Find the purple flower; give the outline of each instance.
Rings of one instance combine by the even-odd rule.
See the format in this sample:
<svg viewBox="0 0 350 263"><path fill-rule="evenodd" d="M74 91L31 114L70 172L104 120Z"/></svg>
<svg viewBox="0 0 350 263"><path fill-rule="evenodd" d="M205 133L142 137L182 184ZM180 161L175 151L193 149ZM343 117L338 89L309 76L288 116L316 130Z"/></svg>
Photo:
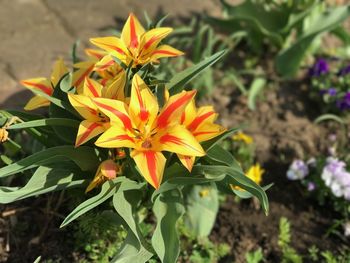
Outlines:
<svg viewBox="0 0 350 263"><path fill-rule="evenodd" d="M334 88L330 88L328 89L321 89L320 92L321 95L326 95L326 94L330 96L335 96L337 94L337 90Z"/></svg>
<svg viewBox="0 0 350 263"><path fill-rule="evenodd" d="M346 199L346 200L350 200L350 173L346 169L346 164L342 161L338 160L337 158L329 157L324 168L323 169L321 177L324 181L325 185L329 187L334 196L338 197L342 197Z"/></svg>
<svg viewBox="0 0 350 263"><path fill-rule="evenodd" d="M309 169L305 162L301 160L294 160L292 164L290 166L287 172L287 178L290 180L301 180L305 178L308 174L309 173Z"/></svg>
<svg viewBox="0 0 350 263"><path fill-rule="evenodd" d="M310 192L315 190L316 188L316 187L315 183L311 182L308 182L307 186L307 190L310 191Z"/></svg>
<svg viewBox="0 0 350 263"><path fill-rule="evenodd" d="M346 75L350 73L350 65L346 65L348 66L342 68L338 71L337 76L342 76Z"/></svg>
<svg viewBox="0 0 350 263"><path fill-rule="evenodd" d="M350 92L347 92L342 99L338 100L336 104L337 104L337 107L341 110L346 110L350 109Z"/></svg>
<svg viewBox="0 0 350 263"><path fill-rule="evenodd" d="M309 76L316 76L316 77L329 72L329 67L327 61L325 59L319 58L315 63L309 70Z"/></svg>

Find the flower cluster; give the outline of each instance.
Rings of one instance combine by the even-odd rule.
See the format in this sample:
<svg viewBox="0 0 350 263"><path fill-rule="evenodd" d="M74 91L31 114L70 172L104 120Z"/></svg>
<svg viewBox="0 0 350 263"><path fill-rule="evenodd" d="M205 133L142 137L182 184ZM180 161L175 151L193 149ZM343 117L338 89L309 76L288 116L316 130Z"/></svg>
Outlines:
<svg viewBox="0 0 350 263"><path fill-rule="evenodd" d="M350 173L346 170L346 166L345 162L339 160L336 158L330 157L326 159L326 164L322 172L321 177L324 181L326 186L328 186L336 197L344 197L345 199L350 201Z"/></svg>
<svg viewBox="0 0 350 263"><path fill-rule="evenodd" d="M290 166L287 172L287 178L290 180L301 180L305 178L309 173L309 169L306 163L302 160L294 160Z"/></svg>
<svg viewBox="0 0 350 263"><path fill-rule="evenodd" d="M90 42L102 50L89 49L85 50L89 59L75 64L71 82L76 91L67 94L70 103L82 118L76 137L75 146L79 147L94 138L96 146L109 149L113 152L125 148L130 156L134 161L141 175L156 189L160 186L167 160L163 152L176 153L182 164L191 172L196 157L200 157L206 154L200 143L211 139L222 133L226 129L214 123L217 116L212 106L196 107L194 99L196 91L186 91L170 96L166 88L161 103L150 87L146 83L147 79L139 71L143 65L157 63L159 58L179 56L183 54L180 50L159 43L173 30L164 26L146 31L134 15L130 14L123 28L120 38L112 37L92 38ZM55 65L50 79L40 78L24 80L21 84L30 89L35 89L41 92L28 102L25 109L30 110L49 105L50 101L45 96L51 96L60 79L69 71L60 58ZM109 160L101 164L92 183L88 187L87 192L106 179L112 179L122 172L120 165L113 165L113 161Z"/></svg>
<svg viewBox="0 0 350 263"><path fill-rule="evenodd" d="M311 79L312 84L314 93L310 95L317 100L321 100L329 106L326 111L330 110L335 112L340 111L345 111L350 110L350 92L349 88L350 80L350 65L341 63L339 67L339 61L335 59L329 60L323 58L319 58L309 70L309 75ZM338 65L338 68L335 67Z"/></svg>

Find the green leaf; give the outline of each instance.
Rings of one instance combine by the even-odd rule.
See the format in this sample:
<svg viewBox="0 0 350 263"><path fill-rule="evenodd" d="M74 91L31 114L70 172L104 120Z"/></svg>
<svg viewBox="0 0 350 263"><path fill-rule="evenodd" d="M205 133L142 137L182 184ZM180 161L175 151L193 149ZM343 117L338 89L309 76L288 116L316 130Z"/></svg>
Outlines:
<svg viewBox="0 0 350 263"><path fill-rule="evenodd" d="M256 100L258 96L262 91L266 84L266 79L262 78L255 78L250 87L248 93L248 106L251 110L255 110L256 106Z"/></svg>
<svg viewBox="0 0 350 263"><path fill-rule="evenodd" d="M235 159L232 155L231 153L224 149L219 145L215 145L207 151L205 158L210 158L210 159L222 164L226 164L228 166L238 165L237 161Z"/></svg>
<svg viewBox="0 0 350 263"><path fill-rule="evenodd" d="M61 118L50 118L48 119L42 119L24 122L16 124L14 124L7 128L8 130L15 129L20 129L37 127L48 126L56 126L73 127L77 129L78 129L79 125L79 121L71 119Z"/></svg>
<svg viewBox="0 0 350 263"><path fill-rule="evenodd" d="M224 132L218 136L212 139L202 143L202 146L205 151L208 151L218 143L235 133L241 129L239 128L233 128Z"/></svg>
<svg viewBox="0 0 350 263"><path fill-rule="evenodd" d="M214 225L218 211L219 207L218 190L217 192L216 184L212 183L208 185L196 185L192 187L185 197L186 210L185 219L184 221L187 228L193 236L200 237L205 237L209 235Z"/></svg>
<svg viewBox="0 0 350 263"><path fill-rule="evenodd" d="M153 207L153 211L157 219L157 225L152 237L152 244L155 251L160 259L162 263L176 263L180 251L179 242L179 238L176 226L178 220L184 213L184 207L182 203L182 199L179 191L173 190L174 191L169 191L158 196L155 202Z"/></svg>
<svg viewBox="0 0 350 263"><path fill-rule="evenodd" d="M296 42L286 49L282 50L279 54L276 59L276 66L278 73L285 77L289 77L294 75L297 71L301 62L314 39L324 32L330 31L334 29L340 25L350 14L350 6L340 6L328 10L325 12L319 15L319 18L314 20L312 26L311 24L304 33Z"/></svg>
<svg viewBox="0 0 350 263"><path fill-rule="evenodd" d="M192 170L192 174L203 174L207 177L211 178L219 177L224 184L229 185L231 184L239 186L253 195L258 198L262 206L262 207L267 215L269 208L267 195L266 194L262 187L258 185L244 174L241 169L239 169L232 167L216 165L195 165ZM223 174L227 176L221 179Z"/></svg>
<svg viewBox="0 0 350 263"><path fill-rule="evenodd" d="M224 50L219 52L218 52L211 56L205 59L199 63L188 68L172 77L170 81L166 86L166 87L169 91L170 95L173 95L180 92L184 89L184 85L187 83L199 74L219 60L225 55L226 51Z"/></svg>
<svg viewBox="0 0 350 263"><path fill-rule="evenodd" d="M66 93L71 91L75 88L73 86L72 88L72 83L73 75L70 71L70 73L68 73L64 76L62 78L60 81L59 86L61 90L62 91Z"/></svg>
<svg viewBox="0 0 350 263"><path fill-rule="evenodd" d="M148 248L148 246L145 241L139 228L138 222L135 211L142 197L142 193L139 191L147 184L143 183L138 183L129 179L125 178L121 183L115 193L113 197L113 204L115 209L121 218L123 219L125 228L128 229L128 235L127 239L119 252L112 262L122 263L132 262L136 262L143 263L148 261L153 255Z"/></svg>
<svg viewBox="0 0 350 263"><path fill-rule="evenodd" d="M345 121L343 119L336 115L332 114L324 114L320 116L313 121L317 124L324 121L331 121L329 120L335 121L341 124L345 124Z"/></svg>
<svg viewBox="0 0 350 263"><path fill-rule="evenodd" d="M77 207L65 218L60 227L61 228L67 225L71 222L78 218L80 216L86 213L104 202L113 196L116 191L116 186L120 178L115 179L117 180L112 181L108 181L103 184L100 193L97 195L88 199L82 203Z"/></svg>
<svg viewBox="0 0 350 263"><path fill-rule="evenodd" d="M66 168L55 167L53 168L40 166L32 176L28 182L24 187L0 187L0 203L4 204L13 202L22 199L50 192L69 188L74 187L79 187L84 184L85 180L79 179L76 178L75 173L77 172L67 161L61 165Z"/></svg>
<svg viewBox="0 0 350 263"><path fill-rule="evenodd" d="M78 148L74 148L74 146L57 146L36 153L32 155L22 159L14 163L0 169L0 178L4 177L24 171L38 166L58 163L64 160L71 160L77 164L83 171L95 171L98 164L98 159L94 149L86 146L82 146Z"/></svg>
<svg viewBox="0 0 350 263"><path fill-rule="evenodd" d="M68 98L67 93L63 92L60 88L56 87L53 92L52 96L59 99L63 102L64 102L64 108L58 106L54 104L50 104L49 111L51 119L52 118L63 118L77 120L78 113L76 113L75 109L71 106L69 101ZM77 132L77 128L71 127L70 127L53 126L53 130L54 130L57 136L65 142L73 145L76 139ZM61 87L61 84L64 84L65 78L63 78L59 83L57 86Z"/></svg>
<svg viewBox="0 0 350 263"><path fill-rule="evenodd" d="M109 262L114 263L144 263L149 261L153 254L148 251L145 247L139 245L139 241L138 240L131 230L129 230L126 239L125 239L123 244L116 256Z"/></svg>

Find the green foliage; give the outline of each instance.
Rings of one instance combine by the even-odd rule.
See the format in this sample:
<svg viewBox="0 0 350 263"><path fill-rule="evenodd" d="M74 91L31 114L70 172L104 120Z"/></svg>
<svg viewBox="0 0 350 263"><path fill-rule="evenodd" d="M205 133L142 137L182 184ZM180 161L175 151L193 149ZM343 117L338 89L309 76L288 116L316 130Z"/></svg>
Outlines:
<svg viewBox="0 0 350 263"><path fill-rule="evenodd" d="M120 224L118 218L114 212L110 210L107 210L97 214L95 213L85 215L78 219L77 225L73 227L74 231L74 242L77 248L83 250L86 255L86 259L80 260L79 263L90 262L98 262L105 263L110 262L111 259L116 253L122 244L127 234L124 228Z"/></svg>
<svg viewBox="0 0 350 263"><path fill-rule="evenodd" d="M186 213L184 219L185 224L187 228L192 234L194 236L201 237L205 237L209 235L214 225L218 211L219 207L219 203L218 192L215 184L213 183L209 185L196 185L191 187L186 191L185 189L185 201Z"/></svg>
<svg viewBox="0 0 350 263"><path fill-rule="evenodd" d="M263 256L262 249L260 248L254 251L250 252L249 252L245 255L246 261L248 263L257 263L264 262L265 258L264 260L264 254Z"/></svg>
<svg viewBox="0 0 350 263"><path fill-rule="evenodd" d="M287 218L283 217L280 220L279 227L279 231L278 244L282 251L282 262L285 263L301 263L303 262L302 257L298 255L296 251L290 246L291 240L291 233L290 224Z"/></svg>
<svg viewBox="0 0 350 263"><path fill-rule="evenodd" d="M306 54L319 42L319 36L326 32L330 32L339 27L344 20L350 15L350 10L348 6L334 7L327 7L325 3L319 0L301 1L294 1L270 2L251 0L247 0L240 4L236 5L230 5L225 0L221 0L222 5L225 17L224 19L212 17L208 17L207 20L210 24L217 26L231 34L235 32L245 32L243 34L251 48L258 53L265 51L265 43L276 48L278 54L275 61L277 71L283 76L293 76L299 68Z"/></svg>

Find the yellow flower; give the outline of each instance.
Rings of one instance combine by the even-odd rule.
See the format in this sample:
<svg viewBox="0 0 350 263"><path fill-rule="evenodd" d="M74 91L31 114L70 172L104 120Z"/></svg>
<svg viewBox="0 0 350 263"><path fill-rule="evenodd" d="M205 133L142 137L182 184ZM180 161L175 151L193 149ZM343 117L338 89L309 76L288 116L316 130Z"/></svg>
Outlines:
<svg viewBox="0 0 350 263"><path fill-rule="evenodd" d="M252 144L253 142L253 138L250 136L240 131L241 132L239 132L232 136L232 139L235 141L242 141L247 144Z"/></svg>
<svg viewBox="0 0 350 263"><path fill-rule="evenodd" d="M121 166L117 164L112 160L107 160L103 162L102 162L98 168L94 178L88 186L85 192L87 192L86 193L90 191L94 188L103 183L107 180L111 180L115 178L116 178L117 175L121 174L122 168Z"/></svg>
<svg viewBox="0 0 350 263"><path fill-rule="evenodd" d="M89 39L93 44L108 52L109 54L118 58L125 64L128 65L133 62L132 66L143 65L152 62L158 62L158 59L164 57L172 57L184 54L180 51L167 45L162 45L158 46L161 41L169 34L172 32L172 28L164 27L155 28L145 32L145 30L137 18L131 12L122 30L121 37L107 37L95 38Z"/></svg>
<svg viewBox="0 0 350 263"><path fill-rule="evenodd" d="M246 171L246 176L250 178L252 180L257 184L260 185L264 171L261 167L260 164L256 164L252 166L251 166L247 172Z"/></svg>
<svg viewBox="0 0 350 263"><path fill-rule="evenodd" d="M68 72L68 70L64 63L62 59L58 59L55 63L53 69L50 79L44 78L43 77L23 80L19 82L27 88L33 90L39 90L45 93L50 96L52 95L54 87L57 85L62 76ZM24 107L25 110L33 110L41 107L50 105L50 101L43 97L39 95L35 95Z"/></svg>
<svg viewBox="0 0 350 263"><path fill-rule="evenodd" d="M0 128L0 142L2 143L7 141L8 139L8 133L6 129L4 128Z"/></svg>
<svg viewBox="0 0 350 263"><path fill-rule="evenodd" d="M100 147L109 148L118 148L125 147L132 148L131 156L134 160L142 176L155 188L159 188L162 179L166 161L162 151L167 151L188 156L204 156L205 152L194 136L183 125L179 125L181 116L187 105L195 95L195 91L184 92L171 96L163 108L160 112L158 102L156 97L140 77L136 73L133 78L132 83L130 102L129 107L122 101L100 98L96 98L92 99L100 111L104 113L110 119L111 127L99 137L95 144Z"/></svg>

